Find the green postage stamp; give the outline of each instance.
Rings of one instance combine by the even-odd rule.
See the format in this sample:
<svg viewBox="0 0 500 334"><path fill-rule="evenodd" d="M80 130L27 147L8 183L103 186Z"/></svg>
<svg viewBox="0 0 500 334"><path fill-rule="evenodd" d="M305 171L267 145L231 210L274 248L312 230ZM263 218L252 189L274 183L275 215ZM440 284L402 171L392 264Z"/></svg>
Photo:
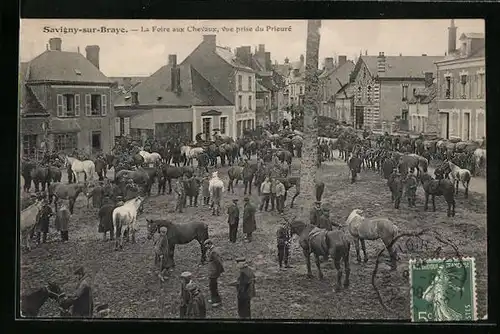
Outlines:
<svg viewBox="0 0 500 334"><path fill-rule="evenodd" d="M414 322L436 322L443 321L447 322L458 321L472 321L477 320L476 301L475 260L470 258L432 259L428 259L410 260L409 264L411 303L411 320Z"/></svg>

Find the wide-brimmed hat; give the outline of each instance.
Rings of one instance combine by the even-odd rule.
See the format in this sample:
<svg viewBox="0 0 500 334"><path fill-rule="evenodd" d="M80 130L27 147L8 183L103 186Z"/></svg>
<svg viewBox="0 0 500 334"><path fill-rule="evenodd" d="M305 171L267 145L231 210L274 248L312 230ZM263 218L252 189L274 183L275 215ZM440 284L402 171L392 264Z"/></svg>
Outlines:
<svg viewBox="0 0 500 334"><path fill-rule="evenodd" d="M187 271L183 272L182 272L180 276L183 278L190 278L192 277L192 273Z"/></svg>

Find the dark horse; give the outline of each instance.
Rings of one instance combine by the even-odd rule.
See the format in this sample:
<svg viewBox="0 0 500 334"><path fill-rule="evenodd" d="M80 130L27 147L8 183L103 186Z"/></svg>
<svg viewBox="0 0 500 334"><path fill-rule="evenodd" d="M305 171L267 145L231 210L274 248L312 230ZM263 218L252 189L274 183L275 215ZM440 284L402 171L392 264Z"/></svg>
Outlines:
<svg viewBox="0 0 500 334"><path fill-rule="evenodd" d="M334 264L337 271L337 279L335 287L335 291L340 291L342 277L341 260L343 260L346 273L344 284L344 289L349 286L350 265L349 261L350 241L341 230L329 231L318 228L313 225L305 223L299 220L295 220L291 222L291 233L299 235L299 243L303 251L306 262L308 274L308 278L312 278L310 254L314 252L319 279L323 279L323 274L320 265L320 256L326 257L330 256L334 260Z"/></svg>
<svg viewBox="0 0 500 334"><path fill-rule="evenodd" d="M149 241L157 231L159 233L160 227L166 227L169 247L168 252L168 261L167 267L171 267L175 266L174 257L175 245L180 244L180 245L189 243L193 240L197 240L199 242L201 250L201 263L204 264L206 260L206 250L203 244L209 238L208 233L208 227L205 223L199 222L191 222L184 224L177 224L165 219L153 220L146 219L147 223L148 235L147 237Z"/></svg>
<svg viewBox="0 0 500 334"><path fill-rule="evenodd" d="M424 173L419 176L425 192L425 203L424 208L425 212L428 208L429 195L432 196L432 203L434 212L436 211L435 202L435 196L444 196L445 199L448 205L447 214L448 217L452 217L455 216L455 209L454 188L453 184L450 180L446 179L441 179L437 180L432 178L429 174Z"/></svg>
<svg viewBox="0 0 500 334"><path fill-rule="evenodd" d="M53 299L58 301L63 295L59 286L53 283L49 283L48 286L40 288L33 292L32 293L21 296L21 316L34 317L38 315L40 309L47 300L49 298Z"/></svg>
<svg viewBox="0 0 500 334"><path fill-rule="evenodd" d="M349 159L348 164L351 174L351 183L355 183L357 176L357 174L361 172L361 168L362 160L357 156L353 156Z"/></svg>
<svg viewBox="0 0 500 334"><path fill-rule="evenodd" d="M103 181L106 176L107 172L107 168L108 166L105 160L101 158L97 158L94 162L95 166L95 171L98 175L99 179L99 181Z"/></svg>

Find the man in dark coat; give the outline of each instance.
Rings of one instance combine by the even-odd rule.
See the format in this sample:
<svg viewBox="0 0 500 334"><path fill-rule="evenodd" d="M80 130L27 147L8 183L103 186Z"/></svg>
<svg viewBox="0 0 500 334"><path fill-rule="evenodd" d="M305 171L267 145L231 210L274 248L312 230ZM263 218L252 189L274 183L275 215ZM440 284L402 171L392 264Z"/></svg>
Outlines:
<svg viewBox="0 0 500 334"><path fill-rule="evenodd" d="M186 287L189 293L189 299L187 307L187 318L196 318L194 319L206 318L206 305L204 296L195 282L191 281Z"/></svg>
<svg viewBox="0 0 500 334"><path fill-rule="evenodd" d="M92 290L89 277L87 276L83 267L79 267L74 273L78 278L80 282L78 288L74 294L69 296L63 300L60 304L64 309L68 309L72 305L72 317L92 317L93 313L93 299Z"/></svg>
<svg viewBox="0 0 500 334"><path fill-rule="evenodd" d="M251 242L252 240L252 234L256 229L256 221L255 217L256 209L250 202L249 198L245 196L244 200L245 204L244 203L243 222L243 233L245 233L246 237L245 241L247 242Z"/></svg>
<svg viewBox="0 0 500 334"><path fill-rule="evenodd" d="M322 214L319 216L318 221L318 227L326 230L331 231L332 229L332 225L330 219L330 214L329 209L325 208L322 209Z"/></svg>
<svg viewBox="0 0 500 334"><path fill-rule="evenodd" d="M55 226L58 231L60 231L61 239L62 242L68 241L68 227L71 214L68 208L64 203L60 208L56 214L55 222Z"/></svg>
<svg viewBox="0 0 500 334"><path fill-rule="evenodd" d="M174 190L177 195L177 199L176 206L175 210L180 213L184 212L181 210L183 209L185 205L186 196L185 185L184 187L185 182L183 182L187 179L186 176L181 177L176 183L175 189Z"/></svg>
<svg viewBox="0 0 500 334"><path fill-rule="evenodd" d="M289 252L291 241L291 235L290 226L287 222L283 222L280 226L277 231L277 240L278 256L279 266L281 270L283 261L286 269L290 267L288 263L289 257Z"/></svg>
<svg viewBox="0 0 500 334"><path fill-rule="evenodd" d="M240 274L237 281L231 284L237 288L237 295L238 313L239 317L243 319L247 319L251 317L251 299L256 296L255 289L255 277L253 271L249 268L245 258L240 258L236 260L239 266L240 270Z"/></svg>
<svg viewBox="0 0 500 334"><path fill-rule="evenodd" d="M39 245L40 241L40 237L42 234L42 242L45 243L46 241L47 234L49 231L49 224L50 218L53 214L53 212L46 199L43 199L43 203L41 208L37 215L36 236L36 240Z"/></svg>
<svg viewBox="0 0 500 334"><path fill-rule="evenodd" d="M239 209L237 205L238 199L233 199L233 203L228 207L227 211L228 215L229 233L229 238L230 242L236 242L237 237L237 233L239 222L239 213L240 215Z"/></svg>
<svg viewBox="0 0 500 334"><path fill-rule="evenodd" d="M218 250L214 246L211 240L209 238L203 243L207 250L208 264L208 269L210 297L209 303L211 303L213 307L218 307L221 303L221 298L219 294L218 287L218 279L224 271L221 258L220 258Z"/></svg>
<svg viewBox="0 0 500 334"><path fill-rule="evenodd" d="M322 214L321 202L316 200L315 205L310 211L310 224L317 226L319 226L319 219Z"/></svg>
<svg viewBox="0 0 500 334"><path fill-rule="evenodd" d="M406 179L406 196L408 201L409 207L415 207L416 197L416 193L418 185L418 183L417 179L414 174L409 174Z"/></svg>
<svg viewBox="0 0 500 334"><path fill-rule="evenodd" d="M114 240L114 231L112 215L114 210L118 205L109 202L103 205L100 209L98 213L99 221L98 229L98 233L103 233L103 240L105 241L107 240L106 235L109 230L110 234L110 240Z"/></svg>
<svg viewBox="0 0 500 334"><path fill-rule="evenodd" d="M100 185L96 185L87 196L90 197L92 197L92 204L94 208L101 208L103 200L104 194L104 188Z"/></svg>
<svg viewBox="0 0 500 334"><path fill-rule="evenodd" d="M192 274L189 272L183 272L181 275L181 282L180 303L180 318L186 318L187 314L187 310L189 301L189 292L186 287L191 281Z"/></svg>

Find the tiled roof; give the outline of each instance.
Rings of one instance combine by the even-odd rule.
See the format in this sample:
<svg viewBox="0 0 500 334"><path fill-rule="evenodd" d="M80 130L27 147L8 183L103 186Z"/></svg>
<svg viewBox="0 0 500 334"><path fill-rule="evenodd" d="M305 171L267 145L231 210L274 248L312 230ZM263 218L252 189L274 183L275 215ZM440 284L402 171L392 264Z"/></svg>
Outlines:
<svg viewBox="0 0 500 334"><path fill-rule="evenodd" d="M478 39L485 39L485 34L483 33L477 33L469 32L467 33L462 33L459 39L460 40L465 39L463 38Z"/></svg>
<svg viewBox="0 0 500 334"><path fill-rule="evenodd" d="M229 50L223 47L217 46L216 49L216 54L233 67L244 70L254 72L254 70L253 69L238 62L236 56Z"/></svg>
<svg viewBox="0 0 500 334"><path fill-rule="evenodd" d="M258 80L256 83L256 92L269 92L269 89L268 89L262 85Z"/></svg>
<svg viewBox="0 0 500 334"><path fill-rule="evenodd" d="M329 77L331 81L329 88L334 92L334 94L341 90L341 88L345 86L349 81L349 77L355 66L353 62L349 60L340 66L332 70L328 71L329 74L322 77L324 79L327 77Z"/></svg>
<svg viewBox="0 0 500 334"><path fill-rule="evenodd" d="M435 72L436 70L435 62L443 59L443 56L385 56L386 67L385 68L385 73L380 77L395 78L407 78L412 77L423 78L425 77L424 72ZM377 72L378 56L361 56L360 58L367 66L372 76L377 76Z"/></svg>
<svg viewBox="0 0 500 334"><path fill-rule="evenodd" d="M230 103L204 78L189 64L183 65L179 65L181 78L181 92L178 94L171 91L171 71L172 67L169 65L165 65L145 80L132 89L131 92L138 92L139 105L162 105L166 106L219 105L229 105ZM128 93L127 95L118 97L115 102L115 106L131 105L131 98Z"/></svg>
<svg viewBox="0 0 500 334"><path fill-rule="evenodd" d="M274 70L279 74L284 77L288 77L291 69L291 65L289 64L277 64L279 65L274 65Z"/></svg>
<svg viewBox="0 0 500 334"><path fill-rule="evenodd" d="M72 52L47 50L29 62L29 72L26 79L29 81L51 81L74 82L97 83L102 83L111 84L112 82L105 75L80 53Z"/></svg>
<svg viewBox="0 0 500 334"><path fill-rule="evenodd" d="M437 85L434 83L428 87L423 88L419 89L416 89L414 96L411 97L408 101L409 104L414 104L418 103L423 104L428 104L432 102L435 98L437 95Z"/></svg>

